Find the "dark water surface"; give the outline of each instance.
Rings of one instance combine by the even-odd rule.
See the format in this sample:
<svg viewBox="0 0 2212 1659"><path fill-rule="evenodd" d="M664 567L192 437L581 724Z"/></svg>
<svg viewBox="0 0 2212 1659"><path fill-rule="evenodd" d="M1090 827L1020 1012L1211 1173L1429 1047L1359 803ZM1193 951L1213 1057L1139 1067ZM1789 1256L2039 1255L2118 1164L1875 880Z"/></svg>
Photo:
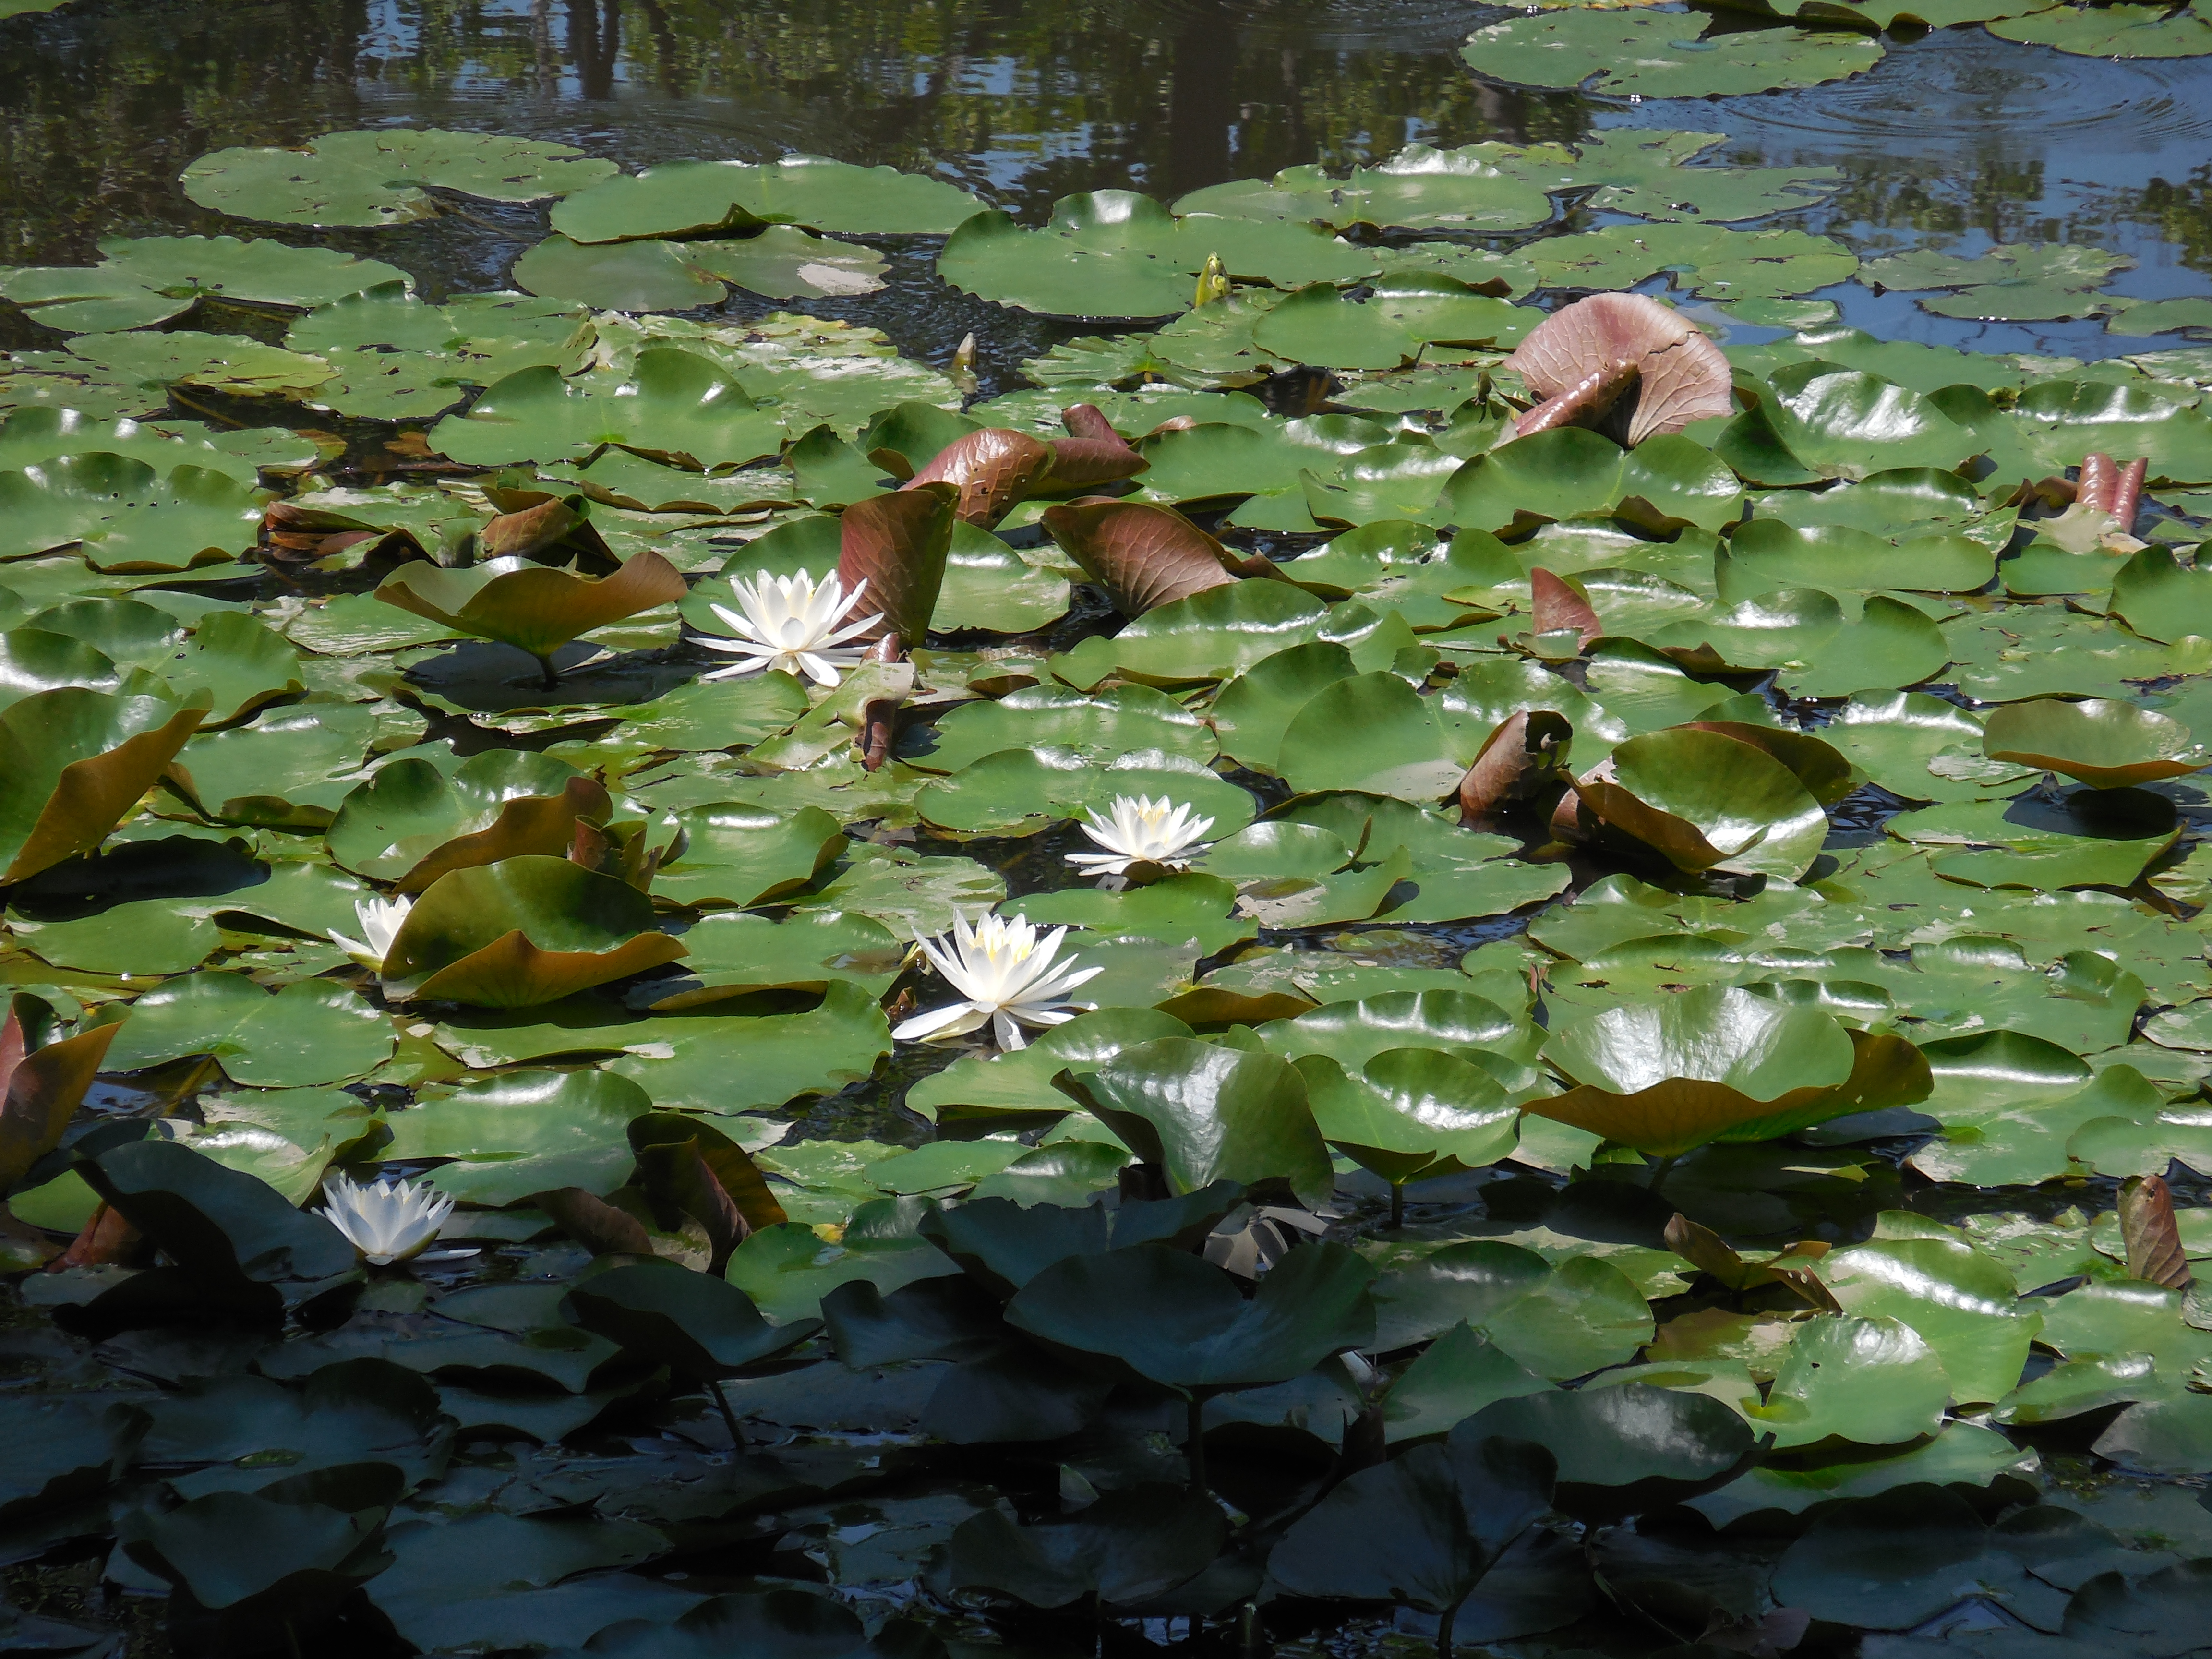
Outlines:
<svg viewBox="0 0 2212 1659"><path fill-rule="evenodd" d="M283 0L88 0L64 11L0 22L0 262L83 262L100 235L244 228L185 201L173 180L191 159L222 145L291 143L362 125L445 125L565 140L632 166L680 157L764 159L792 149L940 173L1031 218L1071 191L1125 186L1163 196L1310 161L1340 166L1382 158L1407 143L1569 141L1617 124L1717 131L1728 161L1840 166L1849 183L1826 204L1770 222L1838 234L1868 254L1930 241L1972 252L1992 242L2070 240L2118 247L2141 262L2113 285L2124 295L2212 295L2212 58L2109 63L2003 41L1970 27L1896 43L1870 74L1796 94L1644 103L1486 86L1457 52L1469 30L1504 13L1459 0L515 0L488 4ZM431 293L504 285L507 262L541 234L536 210L480 208L401 230L318 235L414 270ZM1851 283L1834 292L1849 320L1893 337L2098 357L2165 343L2109 337L2095 320L1990 325L1938 318ZM925 280L849 313L890 329L906 349L939 359L978 320L1006 337L994 355L1008 362L1037 336L1019 313L969 305Z"/></svg>

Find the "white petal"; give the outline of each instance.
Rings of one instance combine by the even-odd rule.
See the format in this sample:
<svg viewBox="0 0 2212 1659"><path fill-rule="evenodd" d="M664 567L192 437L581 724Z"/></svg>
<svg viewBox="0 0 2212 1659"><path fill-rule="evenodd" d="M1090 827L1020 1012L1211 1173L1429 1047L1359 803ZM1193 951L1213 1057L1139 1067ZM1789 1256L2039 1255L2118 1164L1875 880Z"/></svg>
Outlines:
<svg viewBox="0 0 2212 1659"><path fill-rule="evenodd" d="M981 1027L990 1016L989 1011L969 1002L962 1002L921 1014L901 1024L892 1033L896 1041L928 1040L933 1037L964 1035Z"/></svg>

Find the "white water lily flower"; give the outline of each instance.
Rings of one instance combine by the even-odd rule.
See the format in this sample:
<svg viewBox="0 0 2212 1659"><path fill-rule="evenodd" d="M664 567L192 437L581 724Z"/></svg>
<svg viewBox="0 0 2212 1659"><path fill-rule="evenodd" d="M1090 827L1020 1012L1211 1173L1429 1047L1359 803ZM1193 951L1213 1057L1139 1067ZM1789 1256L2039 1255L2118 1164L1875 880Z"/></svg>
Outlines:
<svg viewBox="0 0 2212 1659"><path fill-rule="evenodd" d="M324 1182L324 1215L371 1265L382 1267L414 1257L434 1240L455 1202L452 1196L437 1192L427 1181L414 1185L399 1179L359 1184L342 1175L332 1175Z"/></svg>
<svg viewBox="0 0 2212 1659"><path fill-rule="evenodd" d="M1066 860L1097 874L1120 876L1136 862L1148 862L1178 869L1206 849L1200 844L1216 820L1193 817L1193 809L1164 795L1158 799L1121 796L1112 801L1110 820L1090 808L1083 832L1106 852L1068 854Z"/></svg>
<svg viewBox="0 0 2212 1659"><path fill-rule="evenodd" d="M412 908L413 899L404 896L393 899L374 898L356 902L356 916L366 940L355 939L333 929L326 936L362 965L380 972L398 932Z"/></svg>
<svg viewBox="0 0 2212 1659"><path fill-rule="evenodd" d="M822 686L835 686L840 668L851 666L860 659L860 650L836 648L868 630L882 619L878 613L847 624L843 619L860 603L868 583L864 580L848 595L834 571L817 585L803 568L793 576L779 578L763 568L751 583L732 576L730 582L743 614L714 604L709 608L741 637L732 640L707 639L702 641L714 649L741 655L747 659L703 676L705 680L718 680L770 668L804 675Z"/></svg>
<svg viewBox="0 0 2212 1659"><path fill-rule="evenodd" d="M1021 915L1010 919L988 914L972 928L958 916L949 936L920 941L920 947L940 975L967 1000L914 1018L896 1028L895 1038L927 1040L963 1036L991 1023L1001 1048L1017 1050L1026 1044L1021 1026L1050 1027L1065 1022L1092 1004L1067 1002L1068 993L1103 970L1103 967L1079 968L1073 957L1054 963L1066 927L1043 935Z"/></svg>

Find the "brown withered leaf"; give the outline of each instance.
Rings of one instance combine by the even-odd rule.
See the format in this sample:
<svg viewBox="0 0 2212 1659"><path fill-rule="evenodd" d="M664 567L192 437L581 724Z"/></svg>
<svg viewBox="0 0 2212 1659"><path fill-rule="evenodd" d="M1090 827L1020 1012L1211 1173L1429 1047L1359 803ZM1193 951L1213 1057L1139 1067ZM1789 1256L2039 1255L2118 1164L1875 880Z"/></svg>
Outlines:
<svg viewBox="0 0 2212 1659"><path fill-rule="evenodd" d="M720 1277L732 1253L751 1230L702 1157L698 1139L651 1144L637 1148L637 1176L663 1231L679 1231L682 1215L696 1221L707 1234L711 1253L706 1271Z"/></svg>
<svg viewBox="0 0 2212 1659"><path fill-rule="evenodd" d="M1539 635L1573 629L1584 648L1604 633L1598 615L1580 586L1539 565L1530 570L1534 631Z"/></svg>
<svg viewBox="0 0 2212 1659"><path fill-rule="evenodd" d="M1126 441L1107 416L1095 404L1082 403L1063 408L1061 414L1063 427L1072 438L1105 441L1126 445Z"/></svg>
<svg viewBox="0 0 2212 1659"><path fill-rule="evenodd" d="M949 481L910 485L896 492L867 498L846 508L842 516L838 576L848 594L863 580L868 584L859 614L875 613L881 618L871 638L895 633L903 641L918 644L925 639L942 584L961 491Z"/></svg>
<svg viewBox="0 0 2212 1659"><path fill-rule="evenodd" d="M605 576L619 568L621 562L590 521L588 501L580 494L561 496L542 491L486 489L486 496L501 512L475 532L477 556L487 559L516 555L536 563L558 567L574 562L580 572Z"/></svg>
<svg viewBox="0 0 2212 1659"><path fill-rule="evenodd" d="M1653 435L1680 430L1697 420L1729 414L1733 408L1731 370L1717 346L1679 313L1644 295L1601 293L1586 297L1553 313L1521 343L1504 366L1518 372L1538 397L1550 400L1600 377L1583 396L1593 403L1603 385L1624 364L1634 365L1636 376L1613 387L1615 398L1625 405L1631 384L1634 388L1634 408L1626 416L1621 440L1632 447ZM1529 429L1516 422L1516 436Z"/></svg>
<svg viewBox="0 0 2212 1659"><path fill-rule="evenodd" d="M2123 532L2131 532L2140 506L2141 496L2147 477L2148 458L2137 458L2122 469L2113 493L2113 503L2111 510Z"/></svg>
<svg viewBox="0 0 2212 1659"><path fill-rule="evenodd" d="M2170 1188L2162 1177L2154 1175L2129 1177L2121 1186L2117 1200L2129 1276L2175 1290L2189 1287L2195 1280L2181 1241Z"/></svg>
<svg viewBox="0 0 2212 1659"><path fill-rule="evenodd" d="M650 1256L654 1254L649 1237L642 1223L625 1211L580 1187L544 1190L532 1195L530 1201L549 1216L563 1231L598 1255L621 1254Z"/></svg>
<svg viewBox="0 0 2212 1659"><path fill-rule="evenodd" d="M74 1111L82 1101L120 1025L97 1025L60 1041L39 1044L53 1016L46 1003L33 995L15 994L4 1024L0 1024L0 1188L13 1187L35 1163L57 1146Z"/></svg>
<svg viewBox="0 0 2212 1659"><path fill-rule="evenodd" d="M864 703L856 742L865 770L877 772L889 760L896 731L899 698L875 698ZM875 642L865 654L872 660L889 664L906 659L902 641L896 634L887 634Z"/></svg>
<svg viewBox="0 0 2212 1659"><path fill-rule="evenodd" d="M2078 503L2098 512L2111 513L2118 480L2118 471L2111 457L2102 453L2093 452L2086 455L2080 468L2075 498Z"/></svg>
<svg viewBox="0 0 2212 1659"><path fill-rule="evenodd" d="M1463 829L1486 830L1500 809L1510 801L1528 799L1547 787L1564 787L1569 781L1562 763L1573 731L1565 718L1551 710L1516 712L1492 731L1455 792Z"/></svg>
<svg viewBox="0 0 2212 1659"><path fill-rule="evenodd" d="M1179 513L1165 507L1108 497L1087 497L1048 509L1042 517L1048 534L1097 582L1122 614L1133 618L1169 602L1238 580L1221 544Z"/></svg>
<svg viewBox="0 0 2212 1659"><path fill-rule="evenodd" d="M1012 428L984 428L954 441L915 473L901 489L911 489L935 483L953 483L958 489L957 516L966 522L988 529L1040 486L1054 468L1054 448L1049 444Z"/></svg>
<svg viewBox="0 0 2212 1659"><path fill-rule="evenodd" d="M47 1265L47 1271L58 1272L72 1268L114 1265L143 1265L151 1261L151 1247L143 1233L114 1208L104 1202L99 1204L75 1240Z"/></svg>
<svg viewBox="0 0 2212 1659"><path fill-rule="evenodd" d="M1065 493L1093 489L1137 476L1148 469L1149 459L1117 438L1113 440L1066 439L1051 441L1053 463L1046 477L1037 488L1037 493Z"/></svg>
<svg viewBox="0 0 2212 1659"><path fill-rule="evenodd" d="M1595 367L1571 385L1520 414L1512 423L1512 435L1518 438L1562 427L1601 428L1617 405L1641 378L1638 362L1626 358Z"/></svg>

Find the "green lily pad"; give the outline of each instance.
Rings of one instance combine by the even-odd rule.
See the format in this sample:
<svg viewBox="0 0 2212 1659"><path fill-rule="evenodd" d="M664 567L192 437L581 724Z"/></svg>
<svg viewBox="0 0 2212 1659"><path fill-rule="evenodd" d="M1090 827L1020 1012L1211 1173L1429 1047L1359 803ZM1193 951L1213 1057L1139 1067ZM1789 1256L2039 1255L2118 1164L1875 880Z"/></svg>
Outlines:
<svg viewBox="0 0 2212 1659"><path fill-rule="evenodd" d="M608 178L615 165L559 144L499 136L436 130L384 129L326 133L301 149L239 149L215 151L192 162L180 179L186 195L203 206L259 221L322 226L391 226L430 218L441 210L424 186L497 202L529 202L559 196Z"/></svg>
<svg viewBox="0 0 2212 1659"><path fill-rule="evenodd" d="M1422 1446L1350 1476L1291 1527L1270 1556L1269 1572L1294 1594L1404 1602L1450 1620L1482 1585L1501 1557L1553 1504L1555 1460L1540 1443L1482 1437L1471 1426L1455 1429L1443 1444Z"/></svg>
<svg viewBox="0 0 2212 1659"><path fill-rule="evenodd" d="M1984 742L1990 758L2060 773L2099 789L2115 789L2190 774L2212 761L2212 756L2193 742L2188 727L2168 717L2130 703L2097 698L2078 702L2033 699L2008 703L1993 710L1985 725Z"/></svg>
<svg viewBox="0 0 2212 1659"><path fill-rule="evenodd" d="M1843 79L1871 69L1882 55L1880 41L1856 35L1788 29L1749 30L1700 38L1701 19L1684 14L1577 9L1516 18L1474 31L1462 54L1480 76L1510 83L1655 98L1706 96L1762 92Z"/></svg>
<svg viewBox="0 0 2212 1659"><path fill-rule="evenodd" d="M1755 1431L1773 1433L1777 1448L1794 1448L1839 1439L1863 1445L1899 1445L1933 1433L1942 1423L1952 1386L1939 1355L1918 1334L1893 1318L1846 1316L1820 1319L1800 1329L1791 1344L1765 1406L1747 1407Z"/></svg>
<svg viewBox="0 0 2212 1659"><path fill-rule="evenodd" d="M681 943L654 927L651 902L635 888L558 857L525 855L449 871L430 884L404 919L385 957L385 976L392 994L505 1008L533 1006L677 959L685 953Z"/></svg>
<svg viewBox="0 0 2212 1659"><path fill-rule="evenodd" d="M1186 1038L1165 1037L1124 1049L1103 1068L1078 1073L1065 1085L1146 1161L1159 1164L1173 1193L1189 1194L1224 1178L1249 1187L1279 1181L1309 1204L1324 1200L1334 1184L1325 1144L1306 1104L1303 1079L1289 1062L1272 1054L1225 1048Z"/></svg>
<svg viewBox="0 0 2212 1659"><path fill-rule="evenodd" d="M234 1082L253 1087L293 1088L354 1080L381 1064L392 1054L395 1035L387 1018L343 986L321 981L299 981L272 994L235 973L199 972L144 993L123 1015L123 1026L104 1061L113 1071L134 1070L191 1054L212 1054Z"/></svg>
<svg viewBox="0 0 2212 1659"><path fill-rule="evenodd" d="M750 905L776 897L807 883L829 867L848 844L835 818L817 807L803 807L788 813L732 804L693 808L677 815L685 839L683 852L656 873L656 890L673 902Z"/></svg>
<svg viewBox="0 0 2212 1659"><path fill-rule="evenodd" d="M1550 218L1551 204L1541 186L1499 165L1484 145L1445 151L1413 143L1374 167L1355 167L1345 180L1333 179L1320 167L1287 167L1267 180L1247 179L1209 186L1181 198L1173 207L1178 215L1205 214L1325 223L1340 228L1357 224L1409 229L1506 231L1531 228Z"/></svg>
<svg viewBox="0 0 2212 1659"><path fill-rule="evenodd" d="M1988 447L1973 428L1961 425L1923 395L1872 374L1809 364L1777 374L1773 397L1735 419L1714 443L1715 453L1751 482L1794 485L1826 477L1863 478L1879 471L1921 467L1954 469Z"/></svg>
<svg viewBox="0 0 2212 1659"><path fill-rule="evenodd" d="M167 699L64 687L28 696L0 710L0 778L7 806L0 819L0 851L9 861L0 880L15 882L98 847L172 762L205 714L203 707L179 708Z"/></svg>
<svg viewBox="0 0 2212 1659"><path fill-rule="evenodd" d="M1847 279L1860 267L1856 254L1832 239L1790 229L1733 230L1717 224L1670 222L1618 226L1545 240L1530 249L1543 287L1622 291L1663 273L1672 288L1716 301L1766 299L1804 294ZM1743 38L1725 34L1723 42Z"/></svg>
<svg viewBox="0 0 2212 1659"><path fill-rule="evenodd" d="M1147 611L1110 639L1088 640L1061 659L1060 677L1079 686L1093 686L1116 670L1139 682L1166 684L1230 678L1275 653L1319 636L1326 611L1322 601L1286 582L1247 580L1205 590Z"/></svg>
<svg viewBox="0 0 2212 1659"><path fill-rule="evenodd" d="M1376 270L1370 257L1316 225L1203 214L1182 218L1150 198L1123 191L1103 191L1059 200L1042 229L1024 229L1002 210L981 211L958 226L939 257L937 270L945 280L979 297L1050 315L1085 318L1163 318L1192 307L1195 276L1211 256L1218 255L1234 277L1269 282L1281 287L1358 279Z"/></svg>
<svg viewBox="0 0 2212 1659"><path fill-rule="evenodd" d="M409 282L405 273L388 264L324 248L295 248L276 241L193 236L186 237L108 237L100 241L101 264L93 267L21 267L0 270L0 293L46 325L70 333L96 333L145 327L182 315L204 298L291 308L319 306L380 283Z"/></svg>
<svg viewBox="0 0 2212 1659"><path fill-rule="evenodd" d="M1770 1002L1738 989L1708 986L1691 989L1657 1006L1626 1006L1588 1017L1557 1030L1545 1047L1545 1059L1577 1083L1569 1093L1530 1103L1528 1109L1665 1158L1714 1139L1758 1139L1851 1112L1925 1099L1929 1084L1926 1061L1904 1039L1854 1032L1818 1010Z"/></svg>
<svg viewBox="0 0 2212 1659"><path fill-rule="evenodd" d="M1374 1323L1368 1288L1373 1270L1344 1246L1325 1243L1294 1250L1261 1280L1256 1296L1248 1303L1226 1272L1192 1255L1141 1247L1071 1255L1037 1273L1007 1306L1007 1322L1060 1348L1116 1362L1150 1381L1192 1395L1284 1381L1370 1339Z"/></svg>
<svg viewBox="0 0 2212 1659"><path fill-rule="evenodd" d="M767 165L732 161L674 161L651 167L636 175L608 178L562 202L552 212L552 228L577 243L605 243L640 239L715 235L769 224L802 225L817 231L862 234L945 234L983 207L977 199L948 183L882 167L868 167L807 155L791 155Z"/></svg>
<svg viewBox="0 0 2212 1659"><path fill-rule="evenodd" d="M1987 27L2002 38L2050 46L2075 56L2119 58L2163 58L2212 54L2212 17L2195 4L2179 11L2149 4L2092 7L2063 5L1993 21Z"/></svg>
<svg viewBox="0 0 2212 1659"><path fill-rule="evenodd" d="M562 761L527 751L489 750L446 770L426 760L404 756L387 763L341 800L326 835L331 854L344 867L378 880L397 883L403 892L417 892L448 870L523 854L563 854L573 841L578 820L604 823L610 809L604 791Z"/></svg>
<svg viewBox="0 0 2212 1659"><path fill-rule="evenodd" d="M219 472L190 465L176 467L164 478L146 464L112 454L64 457L21 472L0 473L0 503L9 510L9 529L0 539L0 556L18 558L80 542L100 567L130 571L177 570L229 557L254 543L266 496Z"/></svg>
<svg viewBox="0 0 2212 1659"><path fill-rule="evenodd" d="M1203 764L1216 752L1212 735L1201 720L1168 696L1145 686L1127 686L1088 695L1065 688L1042 685L1013 691L1000 700L965 704L941 718L925 747L918 744L902 746L902 757L933 770L956 772L988 755L1008 750L1060 747L1101 762L1139 750L1159 750Z"/></svg>
<svg viewBox="0 0 2212 1659"><path fill-rule="evenodd" d="M1909 290L1940 289L1954 291L1918 303L1936 314L1990 320L2030 320L2084 315L2098 305L2087 295L2135 262L2130 258L2094 247L2070 245L2000 244L1969 259L1920 249L1871 261L1862 267L1861 280L1881 287Z"/></svg>
<svg viewBox="0 0 2212 1659"><path fill-rule="evenodd" d="M2012 1274L1962 1242L1942 1238L1878 1238L1822 1256L1815 1271L1849 1315L1894 1319L1919 1334L1941 1358L1955 1400L1963 1403L2002 1400L2017 1385L2031 1340L2040 1327L2039 1317L2018 1307Z"/></svg>
<svg viewBox="0 0 2212 1659"><path fill-rule="evenodd" d="M1548 189L1600 186L1586 204L1595 211L1623 213L1653 221L1741 221L1802 208L1832 193L1841 176L1838 169L1825 167L1753 167L1698 164L1698 158L1726 140L1717 133L1653 131L1626 128L1597 131L1577 144L1571 155L1553 155L1553 146L1538 146L1508 165Z"/></svg>
<svg viewBox="0 0 2212 1659"><path fill-rule="evenodd" d="M428 441L453 459L483 465L521 460L584 459L603 445L613 444L647 457L693 468L745 463L778 453L784 434L773 415L757 410L738 382L704 356L661 347L639 352L630 374L600 371L572 380L547 367L526 368L495 384L462 416L449 416L432 429Z"/></svg>
<svg viewBox="0 0 2212 1659"><path fill-rule="evenodd" d="M1722 459L1680 434L1662 434L1627 451L1595 432L1568 427L1534 434L1465 462L1445 486L1431 516L1443 521L1484 530L1524 532L1542 521L1618 513L1644 520L1717 529L1741 516L1743 488Z"/></svg>

